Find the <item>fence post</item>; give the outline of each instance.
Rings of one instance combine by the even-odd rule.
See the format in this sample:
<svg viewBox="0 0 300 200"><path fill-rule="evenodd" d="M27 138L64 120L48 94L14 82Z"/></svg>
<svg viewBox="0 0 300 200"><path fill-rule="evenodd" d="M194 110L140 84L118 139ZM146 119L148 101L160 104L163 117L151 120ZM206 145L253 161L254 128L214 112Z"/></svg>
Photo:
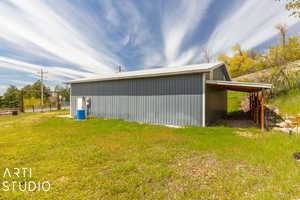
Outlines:
<svg viewBox="0 0 300 200"><path fill-rule="evenodd" d="M57 92L57 110L61 110L61 107L60 96L59 92Z"/></svg>
<svg viewBox="0 0 300 200"><path fill-rule="evenodd" d="M260 101L261 107L261 117L260 115L261 121L261 130L264 130L265 126L264 121L265 123L264 119L265 121L265 114L264 99L264 90L262 90L261 93L261 103Z"/></svg>

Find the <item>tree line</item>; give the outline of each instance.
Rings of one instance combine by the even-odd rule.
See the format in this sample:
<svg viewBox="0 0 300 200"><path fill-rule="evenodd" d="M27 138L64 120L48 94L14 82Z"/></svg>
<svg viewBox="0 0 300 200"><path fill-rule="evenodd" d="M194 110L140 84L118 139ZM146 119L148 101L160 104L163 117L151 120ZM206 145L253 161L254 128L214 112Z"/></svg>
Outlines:
<svg viewBox="0 0 300 200"><path fill-rule="evenodd" d="M267 50L263 52L259 52L253 49L243 49L240 44L235 44L237 45L232 46L232 56L229 56L224 53L219 55L218 59L226 63L230 70L233 77L235 77L243 75L264 69L283 65L289 62L295 61L300 59L300 37L297 35L286 38L287 29L286 25L281 24L276 26L280 33L281 37L281 41L276 45L271 46L267 47Z"/></svg>
<svg viewBox="0 0 300 200"><path fill-rule="evenodd" d="M4 96L0 96L0 107L5 108L17 108L21 106L24 106L41 105L41 81L39 80L37 81L31 85L27 85L24 87L20 89L13 85L10 85L6 90L3 95ZM47 104L56 103L59 101L69 102L70 100L70 92L69 88L66 87L56 86L52 92L50 88L43 84L43 93L44 101L43 103L47 105Z"/></svg>

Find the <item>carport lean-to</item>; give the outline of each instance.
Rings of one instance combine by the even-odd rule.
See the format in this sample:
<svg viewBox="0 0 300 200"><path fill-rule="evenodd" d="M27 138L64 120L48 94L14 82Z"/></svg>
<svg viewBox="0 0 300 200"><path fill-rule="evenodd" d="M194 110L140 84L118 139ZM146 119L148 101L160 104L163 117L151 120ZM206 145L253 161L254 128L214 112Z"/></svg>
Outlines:
<svg viewBox="0 0 300 200"><path fill-rule="evenodd" d="M224 89L229 90L244 92L248 92L249 94L249 109L251 117L258 125L259 123L262 130L265 128L265 101L264 96L265 90L270 89L272 89L272 84L256 83L228 81L211 80L207 80L206 83L207 84L215 87Z"/></svg>

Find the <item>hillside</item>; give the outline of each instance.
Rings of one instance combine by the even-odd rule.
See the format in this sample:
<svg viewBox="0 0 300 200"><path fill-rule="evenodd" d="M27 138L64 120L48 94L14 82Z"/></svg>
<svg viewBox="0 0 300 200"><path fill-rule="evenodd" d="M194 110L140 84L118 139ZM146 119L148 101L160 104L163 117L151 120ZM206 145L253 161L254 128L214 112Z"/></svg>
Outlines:
<svg viewBox="0 0 300 200"><path fill-rule="evenodd" d="M295 89L291 90L286 93L282 94L279 96L273 99L269 100L268 104L273 105L279 109L280 113L283 117L287 115L295 115L300 114L300 89Z"/></svg>
<svg viewBox="0 0 300 200"><path fill-rule="evenodd" d="M300 113L300 89L293 89L289 91L281 94L277 96L273 99L268 100L267 104L277 108L279 109L280 115L284 116L291 115L295 115ZM244 81L257 82L261 82L267 77L271 75L273 68L270 68L263 70L252 73L234 78L233 77L233 81ZM300 69L300 60L287 64L287 66L286 66L288 70L293 71L299 71ZM240 105L243 98L233 98L233 100L238 101L240 102L233 102L229 103L235 105ZM230 94L230 98L235 95L236 94Z"/></svg>
<svg viewBox="0 0 300 200"><path fill-rule="evenodd" d="M262 70L252 73L244 75L234 78L233 77L233 81L248 81L259 82L261 80L265 79L265 77L269 77L272 72L273 68L268 68L263 70ZM286 66L288 70L297 71L299 71L300 69L300 60L296 61L295 61L288 64Z"/></svg>

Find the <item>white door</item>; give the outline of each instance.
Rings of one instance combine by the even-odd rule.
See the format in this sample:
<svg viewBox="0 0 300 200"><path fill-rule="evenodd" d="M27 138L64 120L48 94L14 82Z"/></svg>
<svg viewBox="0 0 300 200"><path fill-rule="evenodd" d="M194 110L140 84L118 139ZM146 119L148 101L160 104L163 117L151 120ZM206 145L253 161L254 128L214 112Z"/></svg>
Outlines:
<svg viewBox="0 0 300 200"><path fill-rule="evenodd" d="M83 99L84 98L80 97L78 98L77 99L77 110L82 109L83 109Z"/></svg>

